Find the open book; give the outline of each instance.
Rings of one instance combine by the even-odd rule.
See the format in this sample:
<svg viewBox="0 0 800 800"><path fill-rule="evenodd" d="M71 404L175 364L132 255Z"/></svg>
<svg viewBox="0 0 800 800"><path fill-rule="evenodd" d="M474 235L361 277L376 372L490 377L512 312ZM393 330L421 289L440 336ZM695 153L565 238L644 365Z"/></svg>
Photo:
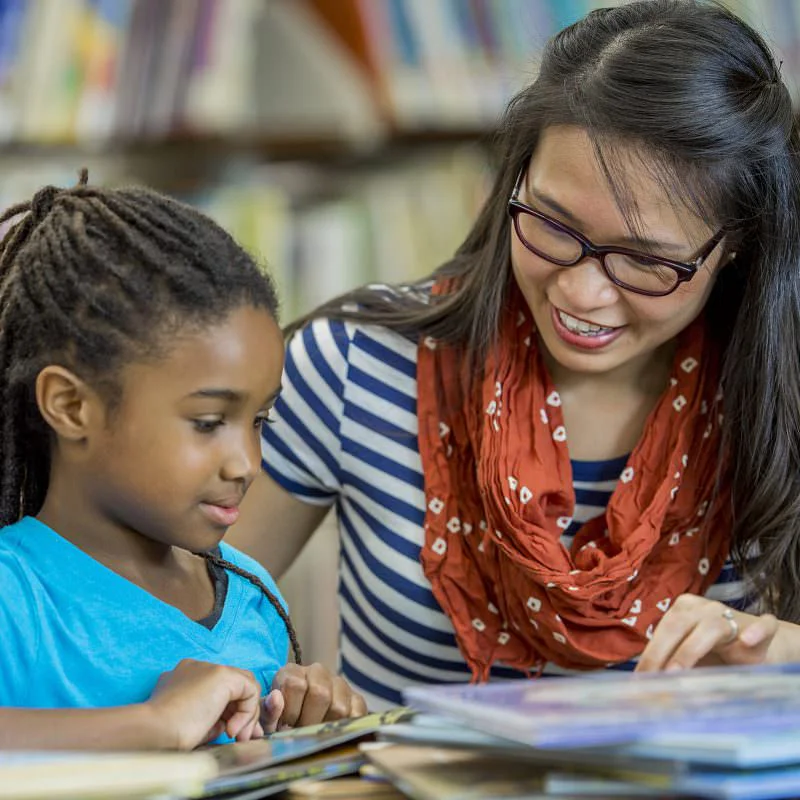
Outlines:
<svg viewBox="0 0 800 800"><path fill-rule="evenodd" d="M206 784L204 797L214 797L236 792L236 797L246 798L245 790L253 790L254 796L265 797L268 789L278 792L293 782L305 778L323 779L356 773L366 760L353 743L369 737L385 727L410 719L412 713L407 708L397 708L385 712L369 714L360 718L346 719L293 729L249 742L228 744L210 748L206 751L216 760L219 767L219 775Z"/></svg>

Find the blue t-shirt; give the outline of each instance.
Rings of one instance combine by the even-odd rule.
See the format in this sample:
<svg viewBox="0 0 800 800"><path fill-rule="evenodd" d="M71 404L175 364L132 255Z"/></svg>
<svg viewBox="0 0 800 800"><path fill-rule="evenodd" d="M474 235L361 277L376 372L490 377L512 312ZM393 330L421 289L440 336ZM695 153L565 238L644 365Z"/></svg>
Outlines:
<svg viewBox="0 0 800 800"><path fill-rule="evenodd" d="M42 523L29 517L0 531L0 706L31 707L102 707L142 702L150 696L161 673L173 669L184 657L252 670L266 693L277 670L287 662L289 640L283 621L263 593L245 578L229 572L227 593L220 617L211 630L101 564ZM260 564L222 543L220 556L258 577L282 601L276 585Z"/></svg>

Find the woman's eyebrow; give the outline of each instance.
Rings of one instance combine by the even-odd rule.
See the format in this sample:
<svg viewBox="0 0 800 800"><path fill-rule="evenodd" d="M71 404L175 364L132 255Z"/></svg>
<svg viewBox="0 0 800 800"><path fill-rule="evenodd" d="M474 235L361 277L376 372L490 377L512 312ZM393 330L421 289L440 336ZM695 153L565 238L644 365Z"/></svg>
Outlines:
<svg viewBox="0 0 800 800"><path fill-rule="evenodd" d="M616 241L630 245L655 251L661 251L665 250L679 253L687 251L687 245L664 241L639 237L632 235L626 235L617 239ZM557 214L578 230L582 230L582 222L571 212L547 194L532 188L528 188L528 194L539 203L546 206L551 211Z"/></svg>

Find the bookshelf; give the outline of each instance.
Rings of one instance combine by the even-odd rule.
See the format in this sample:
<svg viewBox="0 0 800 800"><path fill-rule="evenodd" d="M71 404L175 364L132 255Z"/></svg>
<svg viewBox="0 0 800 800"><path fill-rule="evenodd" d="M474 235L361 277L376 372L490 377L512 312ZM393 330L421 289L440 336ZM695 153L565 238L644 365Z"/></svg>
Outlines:
<svg viewBox="0 0 800 800"><path fill-rule="evenodd" d="M0 0L0 199L5 205L28 195L44 183L71 183L78 167L86 165L94 182L145 182L201 205L226 225L278 275L286 320L324 298L366 280L401 280L427 273L452 252L468 229L486 186L492 127L508 98L536 73L536 55L549 35L595 7L625 0L57 0ZM791 87L800 69L800 0L729 0L729 5L763 30L779 52Z"/></svg>

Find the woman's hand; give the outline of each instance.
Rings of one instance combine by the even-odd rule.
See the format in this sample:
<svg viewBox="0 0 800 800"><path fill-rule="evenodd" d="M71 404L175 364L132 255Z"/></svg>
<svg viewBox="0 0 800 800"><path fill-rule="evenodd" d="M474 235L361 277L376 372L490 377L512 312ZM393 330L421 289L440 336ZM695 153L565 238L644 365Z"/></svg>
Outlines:
<svg viewBox="0 0 800 800"><path fill-rule="evenodd" d="M213 740L224 733L240 742L263 736L264 732L259 721L261 686L250 671L192 660L182 660L173 671L162 674L151 697L144 705L154 711L154 720L166 737L166 746L171 749L188 750Z"/></svg>
<svg viewBox="0 0 800 800"><path fill-rule="evenodd" d="M758 616L732 610L719 602L695 595L685 594L679 597L656 628L653 636L639 659L636 671L654 671L729 664L755 664L782 659L773 657L772 649L781 624L771 613Z"/></svg>
<svg viewBox="0 0 800 800"><path fill-rule="evenodd" d="M367 713L366 703L363 697L352 689L343 678L334 675L321 664L316 663L306 667L290 663L278 671L272 683L272 692L266 698L262 721L264 729L269 732L286 727L297 727L345 718L362 716Z"/></svg>

